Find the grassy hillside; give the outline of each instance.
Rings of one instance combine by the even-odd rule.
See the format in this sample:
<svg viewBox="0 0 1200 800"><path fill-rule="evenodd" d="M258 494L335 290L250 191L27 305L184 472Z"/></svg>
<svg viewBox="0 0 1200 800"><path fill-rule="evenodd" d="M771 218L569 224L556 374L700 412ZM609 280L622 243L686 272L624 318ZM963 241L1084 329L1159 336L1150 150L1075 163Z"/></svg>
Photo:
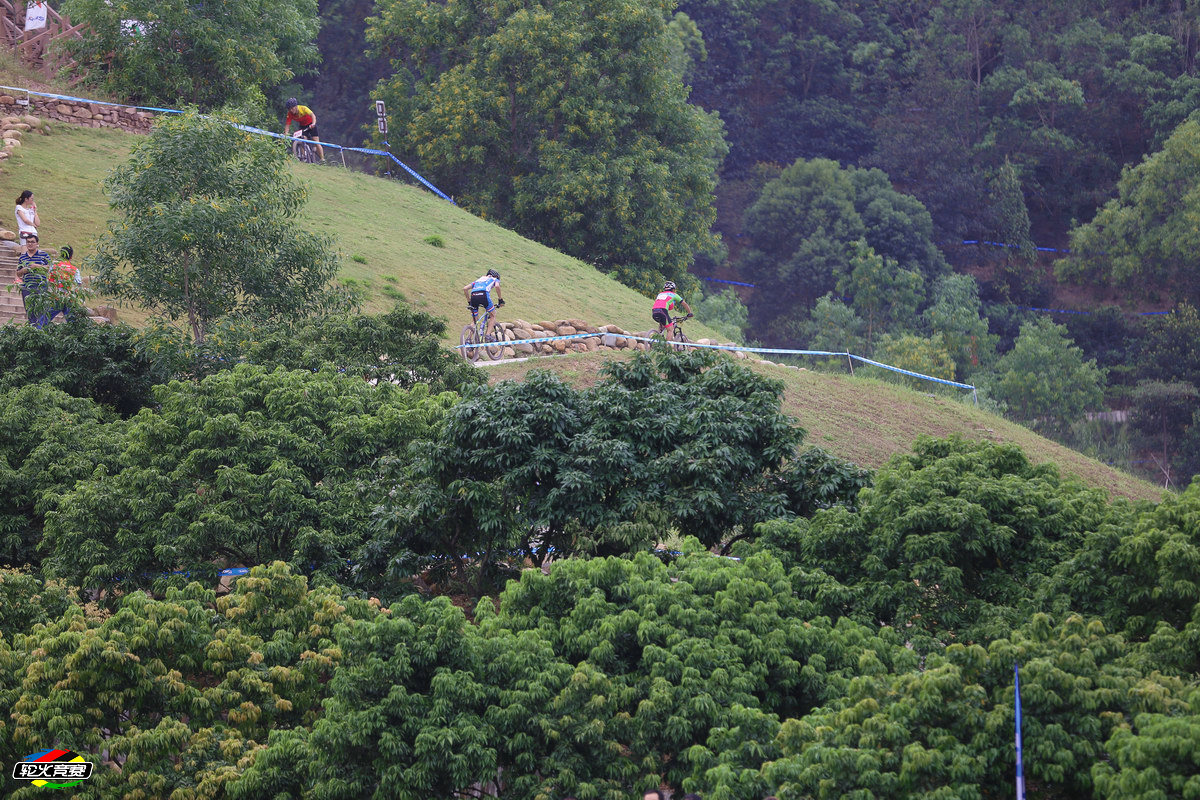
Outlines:
<svg viewBox="0 0 1200 800"><path fill-rule="evenodd" d="M343 279L355 282L367 292L367 310L382 310L401 298L450 320L453 335L466 314L460 287L493 265L502 271L507 301L503 317L538 321L572 316L637 329L649 327L648 300L580 262L471 215L422 189L331 167L296 166L292 168L310 189L311 199L304 216L307 226L335 237L343 257ZM1121 497L1158 500L1162 490L1051 442L1013 423L950 399L933 397L881 382L755 364L786 383L785 407L808 431L807 442L864 465L878 467L894 453L908 450L916 435L962 435L1017 443L1035 462L1054 462L1060 469ZM105 228L109 213L100 185L110 168L126 157L134 137L118 132L56 125L51 136L29 136L0 172L0 195L14 199L25 187L35 191L43 224L43 241L50 246L73 245L78 255L86 258L90 242ZM609 354L592 354L491 366L492 379L519 378L536 365L553 369L572 382L591 382ZM140 310L124 308L122 317L136 324L145 318ZM713 336L701 326L689 327L694 336ZM429 238L438 237L444 246L430 245Z"/></svg>
<svg viewBox="0 0 1200 800"><path fill-rule="evenodd" d="M952 398L932 396L869 378L845 376L750 362L752 368L785 382L784 408L807 430L806 444L818 446L838 456L877 469L896 453L907 451L920 434L942 437L957 433L965 438L1017 444L1034 463L1053 463L1063 475L1074 475L1087 484L1103 488L1112 496L1159 502L1164 490L1040 436L1026 428ZM548 368L573 385L584 386L595 382L604 363L617 354L593 353L499 364L489 367L491 380L520 379L532 368Z"/></svg>
<svg viewBox="0 0 1200 800"><path fill-rule="evenodd" d="M451 321L450 331L456 340L460 321L467 317L461 287L493 266L501 272L506 305L500 318L535 321L580 317L590 322L616 324L633 331L651 327L648 299L585 264L470 214L423 189L335 167L294 165L294 172L311 194L302 219L309 229L335 237L342 259L342 279L356 284L366 292L366 310L382 311L401 299ZM51 247L72 244L79 259L87 256L89 245L105 228L110 213L101 186L110 169L125 159L135 137L121 132L56 125L51 136L28 136L0 173L0 197L16 198L25 187L34 191L42 221L42 240ZM123 318L138 324L146 317L138 309L122 309ZM691 325L688 332L697 337L717 335L700 325ZM431 244L435 236L442 246Z"/></svg>

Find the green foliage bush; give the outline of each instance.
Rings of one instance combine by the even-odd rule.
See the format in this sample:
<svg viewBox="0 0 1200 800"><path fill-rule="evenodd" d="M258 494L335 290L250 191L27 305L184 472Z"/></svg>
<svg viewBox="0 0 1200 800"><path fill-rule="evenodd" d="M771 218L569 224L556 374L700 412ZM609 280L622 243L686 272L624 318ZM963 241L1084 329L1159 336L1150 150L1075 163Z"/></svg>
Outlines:
<svg viewBox="0 0 1200 800"><path fill-rule="evenodd" d="M383 455L403 452L411 441L429 438L456 397L452 394L432 395L423 384L407 391L387 383L374 387L355 377L241 365L194 383L174 382L156 389L160 410L145 410L129 421L118 454L65 494L57 512L49 517L44 543L49 572L95 588L119 579L125 589L184 581L167 575L180 570L212 581L221 565L253 565L280 558L303 570L350 579L346 560L371 537L370 509L384 489L372 483L374 463ZM378 576L358 575L364 586Z"/></svg>
<svg viewBox="0 0 1200 800"><path fill-rule="evenodd" d="M75 397L87 398L127 416L153 403L152 386L170 379L170 373L140 348L140 332L127 325L95 325L86 320L78 320L71 323L38 329L33 326L11 325L0 327L0 391L22 387L36 382L51 385Z"/></svg>
<svg viewBox="0 0 1200 800"><path fill-rule="evenodd" d="M150 135L135 145L130 159L113 170L104 183L116 216L86 263L96 271L96 289L134 302L169 321L182 319L196 340L202 342L217 319L236 314L273 321L295 319L345 307L349 300L330 285L340 266L330 241L305 231L294 219L306 199L306 192L286 170L286 151L278 142L250 132L216 116L201 115L193 108L180 115L159 117Z"/></svg>
<svg viewBox="0 0 1200 800"><path fill-rule="evenodd" d="M72 397L46 384L37 383L0 392L0 565L39 565L42 557L39 547L47 514L55 510L78 481L90 477L99 465L111 462L120 448L124 424L110 421L113 415L89 399Z"/></svg>
<svg viewBox="0 0 1200 800"><path fill-rule="evenodd" d="M65 38L62 43L83 67L88 81L111 94L143 105L176 107L187 102L211 111L226 105L249 106L261 116L266 110L266 95L319 59L314 42L318 27L318 3L314 0L259 0L229 4L158 2L151 0L126 0L118 6L98 0L66 0L60 10L74 21L88 25L89 35L77 39Z"/></svg>
<svg viewBox="0 0 1200 800"><path fill-rule="evenodd" d="M465 584L467 560L476 564L479 593L490 578L484 573L515 552L538 563L582 553L616 554L654 545L676 532L697 537L707 546L727 547L734 541L752 536L756 523L798 513L851 496L865 478L857 471L829 469L828 458L796 459L803 431L779 409L782 386L728 359L705 353L675 354L664 352L607 365L605 379L591 389L575 390L550 373L534 372L524 382L504 382L469 393L448 415L438 437L414 450L415 459L391 463L385 475L396 487L375 514L384 531L368 570L410 574L414 565L391 554L425 554Z"/></svg>

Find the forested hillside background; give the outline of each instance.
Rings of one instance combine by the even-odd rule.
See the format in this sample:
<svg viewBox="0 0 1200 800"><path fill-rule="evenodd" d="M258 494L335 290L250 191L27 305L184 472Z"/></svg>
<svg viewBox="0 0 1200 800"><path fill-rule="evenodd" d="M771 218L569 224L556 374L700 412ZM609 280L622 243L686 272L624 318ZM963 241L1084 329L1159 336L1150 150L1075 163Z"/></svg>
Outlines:
<svg viewBox="0 0 1200 800"><path fill-rule="evenodd" d="M1200 481L1153 501L1120 498L992 438L980 411L966 437L918 438L873 471L830 454L786 411L784 369L664 345L616 359L579 385L547 369L497 381L444 347L447 323L394 292L390 313L364 315L334 237L312 232L303 209L325 166L292 164L284 145L228 121L278 126L283 97L313 98L325 138L367 137L369 99L389 104L388 146L479 216L565 252L647 294L672 278L706 322L752 341L855 352L945 379L969 381L988 408L1178 489L1200 466L1200 363L1194 270L1200 151L1193 61L1198 8L1191 3L747 3L598 0L338 3L295 0L204 2L65 0L64 7L89 33L71 44L84 86L128 102L188 107L159 119L103 181L110 219L81 262L96 289L141 305L147 325L92 325L80 307L89 289L47 285L33 300L78 312L64 325L0 327L0 759L5 796L26 800L45 794L16 769L54 747L96 766L75 797L190 800L317 798L625 800L657 787L714 800L999 797L1014 790L1017 668L1022 691L1025 780L1031 797L1126 800L1200 797ZM514 276L518 249L477 244L469 251ZM861 377L827 377L879 405L887 394ZM821 441L881 422L867 413ZM704 277L753 284L718 295Z"/></svg>
<svg viewBox="0 0 1200 800"><path fill-rule="evenodd" d="M357 142L374 127L372 98L385 98L392 113L390 148L475 210L620 275L647 292L664 275L710 297L709 314L772 346L859 351L925 373L980 384L995 407L1073 446L1170 486L1183 487L1197 470L1196 387L1200 382L1195 351L1197 284L1191 262L1198 236L1188 221L1197 164L1194 113L1200 105L1197 10L1191 2L956 2L699 0L652 5L663 17L656 31L602 31L608 20L632 18L647 5L608 3L592 18L583 2L530 7L500 2L477 4L455 23L456 7L402 0L324 0L319 70L300 81L327 113L332 137ZM613 73L640 59L640 71L673 71L691 106L710 114L685 147L662 159L635 147L624 173L603 159L635 128L654 137L657 123L616 124L622 104L644 105L638 86L613 82L600 97L588 95L587 70L555 48L592 38L589 53L615 46ZM568 142L555 115L576 106L611 127ZM641 195L612 188L639 177L638 159L660 164ZM662 207L645 198L666 194L688 211L661 224ZM679 187L662 183L683 164L693 175ZM692 276L753 284L733 290ZM1031 376L1015 360L1061 374ZM1026 357L1010 355L1022 335Z"/></svg>

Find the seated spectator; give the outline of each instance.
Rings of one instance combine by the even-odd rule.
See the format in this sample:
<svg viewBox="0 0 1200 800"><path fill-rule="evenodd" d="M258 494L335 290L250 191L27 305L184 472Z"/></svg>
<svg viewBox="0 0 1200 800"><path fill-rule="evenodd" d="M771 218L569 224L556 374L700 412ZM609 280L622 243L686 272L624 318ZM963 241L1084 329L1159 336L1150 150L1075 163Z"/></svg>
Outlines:
<svg viewBox="0 0 1200 800"><path fill-rule="evenodd" d="M17 276L22 280L21 293L30 323L41 330L51 319L49 312L49 286L47 274L51 258L48 253L39 249L39 236L35 233L29 233L25 239L26 249L18 258Z"/></svg>

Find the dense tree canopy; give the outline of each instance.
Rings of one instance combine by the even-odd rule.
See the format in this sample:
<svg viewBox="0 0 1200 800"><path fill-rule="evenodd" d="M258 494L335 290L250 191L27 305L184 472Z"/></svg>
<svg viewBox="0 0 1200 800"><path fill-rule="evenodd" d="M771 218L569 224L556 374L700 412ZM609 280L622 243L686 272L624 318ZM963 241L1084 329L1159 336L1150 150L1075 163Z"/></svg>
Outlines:
<svg viewBox="0 0 1200 800"><path fill-rule="evenodd" d="M844 281L854 281L853 273L859 262L883 258L895 265L888 273L906 271L917 279L905 277L903 290L914 296L910 304L915 307L927 292L927 285L948 271L947 263L932 241L932 223L928 212L917 201L894 190L885 175L878 170L846 169L829 160L797 161L768 183L746 214L745 232L753 239L753 246L744 253L740 268L742 274L755 280L770 298L759 303L760 325L771 325L777 336L802 322L814 301ZM863 303L874 317L883 312L882 304L897 294L880 286ZM858 282L863 289L872 285L865 271Z"/></svg>
<svg viewBox="0 0 1200 800"><path fill-rule="evenodd" d="M514 554L538 564L582 553L622 553L654 545L674 534L695 536L707 546L721 547L751 535L757 522L810 513L818 507L853 502L854 493L866 482L866 472L824 456L796 457L804 431L779 409L781 386L729 360L702 353L679 355L661 353L611 365L607 379L589 389L575 390L550 373L534 372L523 382L505 382L473 392L449 412L438 438L413 450L415 458L396 461L383 474L396 485L375 515L385 534L371 554L381 560L363 569L412 570L407 554L426 554L464 581L467 562L512 561Z"/></svg>
<svg viewBox="0 0 1200 800"><path fill-rule="evenodd" d="M694 254L711 243L715 173L725 151L719 120L687 102L687 88L668 63L680 37L668 28L669 1L640 3L629 0L569 1L530 7L502 0L473 4L431 4L415 0L382 2L367 34L376 47L390 58L396 74L381 83L376 94L387 101L394 127L392 148L405 157L417 156L424 172L465 207L617 275L628 284L647 291L665 277L684 281Z"/></svg>
<svg viewBox="0 0 1200 800"><path fill-rule="evenodd" d="M174 382L156 389L160 409L143 411L129 421L119 455L72 488L49 521L44 542L50 572L95 587L120 579L125 586L162 585L177 571L211 577L223 565L250 565L277 559L291 561L299 568L347 578L347 559L369 539L372 491L364 488L378 457L404 450L413 439L429 437L454 395L431 396L424 384L407 391L386 383L377 386L327 370L317 373L242 365L195 383Z"/></svg>
<svg viewBox="0 0 1200 800"><path fill-rule="evenodd" d="M1166 141L1162 149L1123 173L1117 185L1118 197L1108 202L1091 221L1072 231L1072 249L1078 254L1057 264L1061 276L1120 286L1139 295L1169 286L1176 300L1195 303L1200 297L1200 282L1196 279L1194 261L1200 239L1193 220L1200 202L1200 121L1191 120L1181 125Z"/></svg>
<svg viewBox="0 0 1200 800"><path fill-rule="evenodd" d="M191 3L184 0L124 0L116 4L102 0L65 0L60 10L76 23L87 23L89 34L79 39L61 39L87 71L87 78L112 94L140 104L177 108L186 103L212 110L227 105L250 107L261 113L276 87L305 71L319 58L314 41L318 30L317 0L226 0Z"/></svg>

